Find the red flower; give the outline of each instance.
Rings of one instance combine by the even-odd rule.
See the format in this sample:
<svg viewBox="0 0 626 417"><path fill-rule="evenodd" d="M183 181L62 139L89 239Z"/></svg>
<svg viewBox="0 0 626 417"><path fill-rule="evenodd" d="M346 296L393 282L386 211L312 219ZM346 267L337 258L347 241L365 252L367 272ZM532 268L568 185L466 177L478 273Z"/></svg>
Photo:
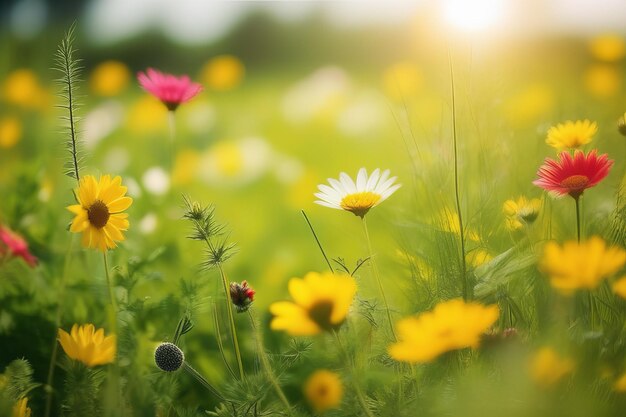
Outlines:
<svg viewBox="0 0 626 417"><path fill-rule="evenodd" d="M573 157L569 152L564 151L559 154L559 162L547 157L542 165L537 172L538 179L532 183L556 195L561 196L568 194L575 199L578 199L585 189L593 187L607 176L614 161L608 159L607 154L597 155L597 150L594 149L586 155L581 150L576 150Z"/></svg>
<svg viewBox="0 0 626 417"><path fill-rule="evenodd" d="M256 291L249 287L247 281L243 280L241 284L234 282L230 283L230 295L232 303L236 307L238 312L243 312L247 310L250 306L254 300L254 296Z"/></svg>
<svg viewBox="0 0 626 417"><path fill-rule="evenodd" d="M200 84L192 82L188 76L184 75L179 77L161 72L152 68L148 68L146 74L142 72L138 72L138 80L142 88L156 97L165 104L169 111L174 111L181 104L190 100L203 90Z"/></svg>
<svg viewBox="0 0 626 417"><path fill-rule="evenodd" d="M17 257L21 257L29 266L34 267L37 263L37 259L29 252L27 243L22 237L4 226L0 226L0 256L5 254L8 248L9 256Z"/></svg>

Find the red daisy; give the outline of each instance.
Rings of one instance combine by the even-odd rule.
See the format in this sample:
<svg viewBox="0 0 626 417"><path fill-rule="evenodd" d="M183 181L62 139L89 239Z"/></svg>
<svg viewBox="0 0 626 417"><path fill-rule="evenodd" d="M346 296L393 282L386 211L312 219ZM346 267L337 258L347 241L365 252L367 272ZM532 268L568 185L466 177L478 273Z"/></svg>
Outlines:
<svg viewBox="0 0 626 417"><path fill-rule="evenodd" d="M138 75L138 80L142 88L156 97L165 104L169 111L174 111L181 104L190 100L203 90L200 84L192 82L188 76L184 75L179 77L161 72L152 68L148 68L145 75L142 71Z"/></svg>
<svg viewBox="0 0 626 417"><path fill-rule="evenodd" d="M594 149L586 155L581 150L576 150L573 157L569 152L564 151L559 154L559 162L547 157L542 165L537 172L538 179L532 183L556 195L561 196L568 194L575 199L578 199L585 189L593 187L607 176L614 162L613 160L609 160L607 154L597 155L597 150Z"/></svg>
<svg viewBox="0 0 626 417"><path fill-rule="evenodd" d="M2 256L8 251L8 256L21 257L29 266L34 267L37 263L37 259L29 252L27 243L22 237L8 228L0 225L0 256Z"/></svg>

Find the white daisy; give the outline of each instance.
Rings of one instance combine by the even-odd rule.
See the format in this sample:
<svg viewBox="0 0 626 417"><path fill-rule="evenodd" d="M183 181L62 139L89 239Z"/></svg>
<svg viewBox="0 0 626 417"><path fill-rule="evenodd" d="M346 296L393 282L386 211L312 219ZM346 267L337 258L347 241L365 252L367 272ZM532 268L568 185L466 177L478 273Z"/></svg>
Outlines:
<svg viewBox="0 0 626 417"><path fill-rule="evenodd" d="M397 178L396 176L389 178L390 171L386 170L381 174L379 169L375 169L369 177L365 168L361 168L357 175L356 183L344 172L340 173L339 180L329 178L327 182L331 185L321 184L318 187L321 192L313 194L319 199L315 203L331 208L349 211L362 218L371 208L376 206L393 194L402 184L394 184Z"/></svg>

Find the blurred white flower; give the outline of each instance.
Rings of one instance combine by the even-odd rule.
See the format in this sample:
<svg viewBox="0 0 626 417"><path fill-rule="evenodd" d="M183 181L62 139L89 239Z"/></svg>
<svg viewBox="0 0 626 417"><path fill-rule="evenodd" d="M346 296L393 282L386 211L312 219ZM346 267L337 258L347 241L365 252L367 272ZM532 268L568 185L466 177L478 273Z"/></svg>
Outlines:
<svg viewBox="0 0 626 417"><path fill-rule="evenodd" d="M252 137L234 141L224 140L216 143L205 152L201 159L199 175L202 180L213 185L242 185L255 180L265 173L268 168L272 155L272 149L264 139Z"/></svg>
<svg viewBox="0 0 626 417"><path fill-rule="evenodd" d="M168 174L160 167L156 166L148 169L144 174L142 178L143 184L147 191L155 195L162 195L166 193L169 189L170 185L170 180Z"/></svg>
<svg viewBox="0 0 626 417"><path fill-rule="evenodd" d="M124 107L118 102L114 100L108 100L89 112L84 118L81 124L83 131L82 139L86 149L90 150L95 148L100 141L115 131L122 123L124 115Z"/></svg>

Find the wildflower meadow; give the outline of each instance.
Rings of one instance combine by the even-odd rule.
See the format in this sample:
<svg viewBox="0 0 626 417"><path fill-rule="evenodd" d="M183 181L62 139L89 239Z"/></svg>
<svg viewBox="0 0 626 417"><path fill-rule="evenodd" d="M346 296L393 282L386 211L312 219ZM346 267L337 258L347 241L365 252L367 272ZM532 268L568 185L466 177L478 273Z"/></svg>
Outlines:
<svg viewBox="0 0 626 417"><path fill-rule="evenodd" d="M436 0L420 2L280 2L116 0L73 1L17 0L0 5L0 389L0 417L75 417L432 416L623 416L626 412L626 51L625 5L611 1Z"/></svg>

